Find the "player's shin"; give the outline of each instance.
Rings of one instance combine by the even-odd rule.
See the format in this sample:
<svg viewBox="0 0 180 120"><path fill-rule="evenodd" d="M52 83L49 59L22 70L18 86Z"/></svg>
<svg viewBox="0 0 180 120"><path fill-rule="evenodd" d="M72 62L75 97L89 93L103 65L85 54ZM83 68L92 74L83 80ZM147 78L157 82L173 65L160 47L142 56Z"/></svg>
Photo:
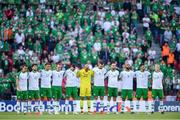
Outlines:
<svg viewBox="0 0 180 120"><path fill-rule="evenodd" d="M153 100L151 104L151 112L154 113L154 107L155 101Z"/></svg>
<svg viewBox="0 0 180 120"><path fill-rule="evenodd" d="M146 112L149 112L149 104L147 100L145 100L145 104Z"/></svg>
<svg viewBox="0 0 180 120"><path fill-rule="evenodd" d="M117 106L117 102L115 101L113 101L113 106ZM118 114L118 111L113 112L116 114Z"/></svg>
<svg viewBox="0 0 180 120"><path fill-rule="evenodd" d="M91 100L87 100L88 112L90 112L91 104Z"/></svg>
<svg viewBox="0 0 180 120"><path fill-rule="evenodd" d="M51 113L51 101L49 99L47 102L47 111L50 115Z"/></svg>
<svg viewBox="0 0 180 120"><path fill-rule="evenodd" d="M65 100L65 114L68 114L68 110L69 100Z"/></svg>
<svg viewBox="0 0 180 120"><path fill-rule="evenodd" d="M29 99L28 104L28 108L27 106L28 110L28 113L32 112L31 105L32 103Z"/></svg>
<svg viewBox="0 0 180 120"><path fill-rule="evenodd" d="M73 100L73 107L74 105L73 113L76 114L77 114L77 100Z"/></svg>
<svg viewBox="0 0 180 120"><path fill-rule="evenodd" d="M40 107L39 100L35 100L35 111L36 113L40 112Z"/></svg>
<svg viewBox="0 0 180 120"><path fill-rule="evenodd" d="M21 101L17 101L17 114L19 114L21 109L20 102Z"/></svg>
<svg viewBox="0 0 180 120"><path fill-rule="evenodd" d="M94 112L98 112L96 111L97 103L97 99L94 99L93 106L94 108Z"/></svg>
<svg viewBox="0 0 180 120"><path fill-rule="evenodd" d="M134 111L134 105L132 100L130 100L130 105L131 113L135 112Z"/></svg>
<svg viewBox="0 0 180 120"><path fill-rule="evenodd" d="M110 110L110 101L107 101L107 114L109 114Z"/></svg>
<svg viewBox="0 0 180 120"><path fill-rule="evenodd" d="M101 112L104 112L103 107L104 109L104 100L100 100L100 104Z"/></svg>
<svg viewBox="0 0 180 120"><path fill-rule="evenodd" d="M58 111L57 100L53 100L53 110L54 114L58 114Z"/></svg>
<svg viewBox="0 0 180 120"><path fill-rule="evenodd" d="M161 99L160 104L160 112L163 113L164 112L163 107L163 101Z"/></svg>
<svg viewBox="0 0 180 120"><path fill-rule="evenodd" d="M39 110L41 115L43 112L43 101L40 101Z"/></svg>
<svg viewBox="0 0 180 120"><path fill-rule="evenodd" d="M124 99L121 104L121 113L124 113L124 109L125 105Z"/></svg>
<svg viewBox="0 0 180 120"><path fill-rule="evenodd" d="M139 98L136 102L136 108L138 112L139 110L139 106L140 106L139 102Z"/></svg>
<svg viewBox="0 0 180 120"><path fill-rule="evenodd" d="M20 104L22 104L22 112L27 113L27 103L28 102L24 101Z"/></svg>
<svg viewBox="0 0 180 120"><path fill-rule="evenodd" d="M83 113L84 100L80 100L80 105L81 113Z"/></svg>

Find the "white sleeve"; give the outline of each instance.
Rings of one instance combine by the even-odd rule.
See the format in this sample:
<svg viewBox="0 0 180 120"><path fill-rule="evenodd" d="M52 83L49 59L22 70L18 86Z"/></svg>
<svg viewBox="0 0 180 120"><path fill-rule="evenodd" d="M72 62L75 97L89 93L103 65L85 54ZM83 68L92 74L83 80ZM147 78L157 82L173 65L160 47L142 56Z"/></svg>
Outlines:
<svg viewBox="0 0 180 120"><path fill-rule="evenodd" d="M107 72L107 71L104 67L104 76Z"/></svg>
<svg viewBox="0 0 180 120"><path fill-rule="evenodd" d="M136 76L136 73L133 71L132 70L133 78L137 77Z"/></svg>
<svg viewBox="0 0 180 120"><path fill-rule="evenodd" d="M124 73L120 72L119 78L122 78L122 74Z"/></svg>
<svg viewBox="0 0 180 120"><path fill-rule="evenodd" d="M64 73L64 77L67 77L67 71L68 73L67 69Z"/></svg>
<svg viewBox="0 0 180 120"><path fill-rule="evenodd" d="M109 71L105 74L105 78L107 78L109 75Z"/></svg>

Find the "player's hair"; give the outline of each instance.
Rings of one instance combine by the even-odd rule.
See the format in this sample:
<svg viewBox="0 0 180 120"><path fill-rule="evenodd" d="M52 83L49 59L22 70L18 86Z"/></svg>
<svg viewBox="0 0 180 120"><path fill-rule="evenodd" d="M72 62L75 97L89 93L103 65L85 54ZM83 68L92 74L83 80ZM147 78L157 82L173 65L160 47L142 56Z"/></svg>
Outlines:
<svg viewBox="0 0 180 120"><path fill-rule="evenodd" d="M31 67L36 66L38 65L35 63L31 65L33 66Z"/></svg>
<svg viewBox="0 0 180 120"><path fill-rule="evenodd" d="M144 66L144 63L143 63L141 64L140 65L140 66Z"/></svg>
<svg viewBox="0 0 180 120"><path fill-rule="evenodd" d="M27 66L28 65L24 64L20 66L22 67L20 68L27 67Z"/></svg>
<svg viewBox="0 0 180 120"><path fill-rule="evenodd" d="M24 67L28 67L27 66L26 64L22 64L20 68L23 69Z"/></svg>
<svg viewBox="0 0 180 120"><path fill-rule="evenodd" d="M52 65L48 62L44 65L46 66L47 65Z"/></svg>
<svg viewBox="0 0 180 120"><path fill-rule="evenodd" d="M75 64L72 64L69 66L75 68L76 67Z"/></svg>
<svg viewBox="0 0 180 120"><path fill-rule="evenodd" d="M103 60L99 60L99 62L98 63L102 65L104 64Z"/></svg>
<svg viewBox="0 0 180 120"><path fill-rule="evenodd" d="M61 65L62 63L61 62L57 62L56 65Z"/></svg>
<svg viewBox="0 0 180 120"><path fill-rule="evenodd" d="M113 64L117 64L116 63L115 61L111 61L111 65Z"/></svg>

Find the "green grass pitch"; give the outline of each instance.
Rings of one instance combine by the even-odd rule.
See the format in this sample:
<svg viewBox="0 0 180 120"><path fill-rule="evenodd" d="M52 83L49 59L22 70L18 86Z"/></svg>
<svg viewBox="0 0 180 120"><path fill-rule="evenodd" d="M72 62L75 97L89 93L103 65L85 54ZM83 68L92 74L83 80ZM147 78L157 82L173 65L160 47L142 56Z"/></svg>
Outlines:
<svg viewBox="0 0 180 120"><path fill-rule="evenodd" d="M19 114L18 115L14 112L8 113L2 112L4 113L0 113L0 120L180 120L180 112L169 112L164 114L158 113L151 114L139 113L132 114L128 113L120 114L114 114L112 113L107 115L105 114L98 114L98 113L94 115L95 114L90 115L86 114L72 115L72 113L70 113L67 115L63 114L65 113L61 113L58 115L50 115L46 113L45 113L42 115L38 116L34 114L27 115Z"/></svg>

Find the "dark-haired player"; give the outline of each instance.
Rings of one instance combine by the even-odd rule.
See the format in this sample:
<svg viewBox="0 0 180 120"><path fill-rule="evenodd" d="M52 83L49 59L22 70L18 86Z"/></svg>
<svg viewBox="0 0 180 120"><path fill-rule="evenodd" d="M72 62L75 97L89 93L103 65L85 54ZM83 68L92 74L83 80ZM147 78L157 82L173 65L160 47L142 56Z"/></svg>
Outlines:
<svg viewBox="0 0 180 120"><path fill-rule="evenodd" d="M39 84L40 74L37 70L37 64L33 64L32 66L32 70L29 74L28 83L29 83L28 87L29 85L28 96L28 100L29 98L28 105L28 112L32 112L33 109L31 108L32 102L34 99L35 101L35 112L38 113L39 113L39 103L40 99Z"/></svg>
<svg viewBox="0 0 180 120"><path fill-rule="evenodd" d="M144 101L145 99L145 105L146 111L147 113L149 109L148 100L147 102L148 98L148 80L151 74L150 72L145 70L145 66L142 64L140 68L140 70L135 72L137 86L136 93L137 102L136 107L138 111L139 109L139 101L141 98L142 96L143 98Z"/></svg>
<svg viewBox="0 0 180 120"><path fill-rule="evenodd" d="M27 107L28 93L27 89L28 77L27 67L26 65L22 65L21 72L19 72L17 78L16 78L17 94L17 113L19 114L21 112L27 113Z"/></svg>
<svg viewBox="0 0 180 120"><path fill-rule="evenodd" d="M111 64L111 69L106 73L105 78L108 78L108 95L107 110L108 108L107 114L109 114L110 110L110 101L113 96L113 106L117 104L116 99L118 95L118 85L119 75L119 71L117 69L116 64L117 63L113 62ZM118 113L117 111L116 113Z"/></svg>
<svg viewBox="0 0 180 120"><path fill-rule="evenodd" d="M49 114L52 114L51 109L51 105L52 93L51 88L52 76L51 65L50 63L46 63L45 65L45 69L41 71L41 77L40 84L41 82L40 94L41 98L40 105L41 107L40 112L42 115L43 109L42 111L43 101L45 101L47 100L47 110Z"/></svg>
<svg viewBox="0 0 180 120"><path fill-rule="evenodd" d="M104 78L105 80L106 69L104 67L103 61L99 61L98 64L98 66L94 68L93 67L94 77L94 85L93 89L94 99L94 112L96 112L96 108L97 104L98 96L100 96L100 101L101 99L100 104L101 112L103 112L102 109L104 106L104 101L103 101L105 93Z"/></svg>
<svg viewBox="0 0 180 120"><path fill-rule="evenodd" d="M71 97L75 100L73 100L74 109L73 114L77 114L77 107L76 109L77 103L76 101L78 97L77 79L75 68L75 65L71 65L71 67L65 72L65 76L63 77L66 77L66 95L65 106L66 104L65 109L65 114L68 114L68 111L69 101Z"/></svg>
<svg viewBox="0 0 180 120"><path fill-rule="evenodd" d="M124 105L126 98L130 101L131 114L132 112L133 114L133 110L134 106L132 101L133 99L133 79L135 75L133 71L131 70L131 66L129 64L125 64L125 70L124 70L120 73L120 77L122 81L122 91L121 95L122 99L122 109L121 111L123 114L124 110Z"/></svg>
<svg viewBox="0 0 180 120"><path fill-rule="evenodd" d="M52 79L52 96L53 100L54 114L59 114L58 109L59 111L59 101L62 97L62 83L64 76L65 71L62 70L62 64L60 64L58 63L56 67L56 70L53 70Z"/></svg>

